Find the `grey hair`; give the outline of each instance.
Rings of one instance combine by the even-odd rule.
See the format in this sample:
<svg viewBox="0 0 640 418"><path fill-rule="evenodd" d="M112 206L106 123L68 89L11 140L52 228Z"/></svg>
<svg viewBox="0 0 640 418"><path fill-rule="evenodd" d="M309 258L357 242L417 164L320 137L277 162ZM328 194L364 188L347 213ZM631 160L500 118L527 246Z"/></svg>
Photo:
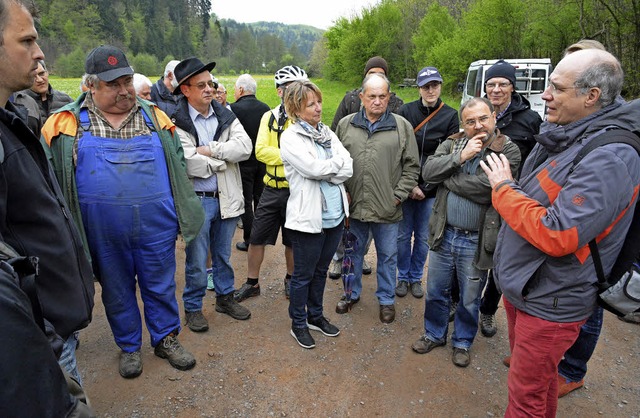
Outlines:
<svg viewBox="0 0 640 418"><path fill-rule="evenodd" d="M495 111L494 107L490 101L490 100L484 97L473 97L462 104L459 110L459 118L462 122L462 115L464 111L467 107L474 107L482 103L486 104L490 110L491 114Z"/></svg>
<svg viewBox="0 0 640 418"><path fill-rule="evenodd" d="M612 103L620 94L624 80L624 73L618 60L614 58L614 60L604 60L593 64L586 68L575 80L574 85L579 89L581 94L586 94L590 88L595 87L599 88L601 92L598 102L602 108Z"/></svg>
<svg viewBox="0 0 640 418"><path fill-rule="evenodd" d="M134 73L133 78L133 83L135 91L138 92L145 85L146 85L150 87L154 84L147 77L143 75L138 73Z"/></svg>
<svg viewBox="0 0 640 418"><path fill-rule="evenodd" d="M97 87L99 84L100 79L99 78L96 74L85 74L84 78L84 82L86 86L90 88L93 87Z"/></svg>
<svg viewBox="0 0 640 418"><path fill-rule="evenodd" d="M367 86L372 79L376 77L378 77L382 79L386 82L387 86L387 92L391 91L390 90L390 82L388 78L384 74L380 73L373 73L368 75L364 78L364 79L362 83L361 89L363 92L366 90Z"/></svg>
<svg viewBox="0 0 640 418"><path fill-rule="evenodd" d="M246 93L250 94L255 95L257 90L257 83L255 79L249 74L241 74L238 78L235 84L235 88L242 88Z"/></svg>
<svg viewBox="0 0 640 418"><path fill-rule="evenodd" d="M35 21L38 17L38 9L36 4L34 0L0 0L0 45L4 45L4 30L9 18L9 13L8 9L11 4L16 4L26 9L30 14Z"/></svg>
<svg viewBox="0 0 640 418"><path fill-rule="evenodd" d="M171 60L166 64L164 72L164 77L167 77L169 73L174 73L175 68L180 61L176 60Z"/></svg>

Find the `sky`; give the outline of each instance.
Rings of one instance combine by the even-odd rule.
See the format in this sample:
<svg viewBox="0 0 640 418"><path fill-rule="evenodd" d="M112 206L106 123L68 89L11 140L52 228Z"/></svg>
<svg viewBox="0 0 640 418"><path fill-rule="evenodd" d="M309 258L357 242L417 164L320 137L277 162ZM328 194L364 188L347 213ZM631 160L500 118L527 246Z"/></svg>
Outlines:
<svg viewBox="0 0 640 418"><path fill-rule="evenodd" d="M249 23L261 21L281 22L287 24L303 24L312 26L322 29L326 29L332 26L334 20L343 16L348 18L360 13L363 8L377 4L380 0L322 0L318 1L292 0L278 0L274 1L256 0L212 0L212 10L220 19L232 19L242 23Z"/></svg>

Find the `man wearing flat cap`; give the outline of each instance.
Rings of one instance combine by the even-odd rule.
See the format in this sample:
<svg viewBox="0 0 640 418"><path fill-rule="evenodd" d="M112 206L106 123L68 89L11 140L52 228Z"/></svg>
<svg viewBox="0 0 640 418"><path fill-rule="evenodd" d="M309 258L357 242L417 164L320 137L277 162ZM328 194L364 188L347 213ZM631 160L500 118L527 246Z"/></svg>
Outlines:
<svg viewBox="0 0 640 418"><path fill-rule="evenodd" d="M125 378L137 377L142 371L142 327L135 286L137 281L144 306L145 319L155 355L167 359L172 366L181 370L191 369L197 363L192 354L183 348L177 338L180 328L180 318L175 292L175 242L180 231L188 244L195 238L203 222L203 212L187 176L183 151L174 126L166 114L150 103L136 98L133 82L133 71L121 49L110 46L100 46L90 52L85 63L87 91L72 104L50 117L42 130L42 140L84 243L88 245L94 273L102 287L102 300L116 343L121 349L119 372Z"/></svg>
<svg viewBox="0 0 640 418"><path fill-rule="evenodd" d="M207 254L211 253L213 278L216 297L215 310L239 320L250 319L250 310L234 301L234 272L230 262L232 240L239 216L244 213L244 201L239 162L249 159L253 143L234 114L214 100L217 86L212 79L210 71L215 67L215 61L205 64L197 58L191 57L180 62L175 69L175 75L178 82L173 94L183 94L172 117L178 128L177 133L182 144L187 165L187 174L205 212L205 221L197 237L186 246L184 305L187 326L194 332L208 331L209 324L202 311L202 303L207 287Z"/></svg>

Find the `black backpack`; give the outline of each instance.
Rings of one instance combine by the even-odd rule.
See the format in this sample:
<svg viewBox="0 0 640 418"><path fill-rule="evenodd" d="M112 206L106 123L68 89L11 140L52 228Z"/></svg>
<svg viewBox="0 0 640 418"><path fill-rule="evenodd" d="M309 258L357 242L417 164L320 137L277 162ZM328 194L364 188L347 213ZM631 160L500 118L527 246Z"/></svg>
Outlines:
<svg viewBox="0 0 640 418"><path fill-rule="evenodd" d="M608 277L605 276L595 238L588 243L598 279L598 302L603 308L620 316L640 310L640 257L640 204L636 201L632 222L626 234L624 242ZM640 138L635 133L621 129L612 129L607 131L590 141L576 156L573 161L573 166L570 171L590 152L598 147L613 143L623 143L632 146L640 156Z"/></svg>

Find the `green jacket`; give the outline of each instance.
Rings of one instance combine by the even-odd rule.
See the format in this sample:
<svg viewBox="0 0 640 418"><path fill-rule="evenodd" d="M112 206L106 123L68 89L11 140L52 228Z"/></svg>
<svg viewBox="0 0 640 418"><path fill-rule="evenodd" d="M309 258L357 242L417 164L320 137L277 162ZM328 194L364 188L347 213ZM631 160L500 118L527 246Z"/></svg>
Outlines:
<svg viewBox="0 0 640 418"><path fill-rule="evenodd" d="M402 220L402 206L395 201L403 202L417 184L420 166L417 145L411 124L403 117L387 112L382 118L373 132L369 132L363 110L342 119L338 125L336 134L350 154L353 160L353 176L345 182L345 187L351 198L350 209L350 217L363 222L394 223Z"/></svg>
<svg viewBox="0 0 640 418"><path fill-rule="evenodd" d="M181 144L175 130L175 126L166 115L150 102L138 99L138 103L143 111L148 115L153 122L163 147L181 233L186 243L190 243L198 234L204 222L204 212L200 201L196 195L186 173L186 167ZM76 101L65 106L50 116L42 130L41 140L48 158L53 166L54 171L76 224L80 230L84 246L88 249L87 241L79 205L75 175L75 167L73 161L73 148L78 128L78 115L86 94L85 92Z"/></svg>

